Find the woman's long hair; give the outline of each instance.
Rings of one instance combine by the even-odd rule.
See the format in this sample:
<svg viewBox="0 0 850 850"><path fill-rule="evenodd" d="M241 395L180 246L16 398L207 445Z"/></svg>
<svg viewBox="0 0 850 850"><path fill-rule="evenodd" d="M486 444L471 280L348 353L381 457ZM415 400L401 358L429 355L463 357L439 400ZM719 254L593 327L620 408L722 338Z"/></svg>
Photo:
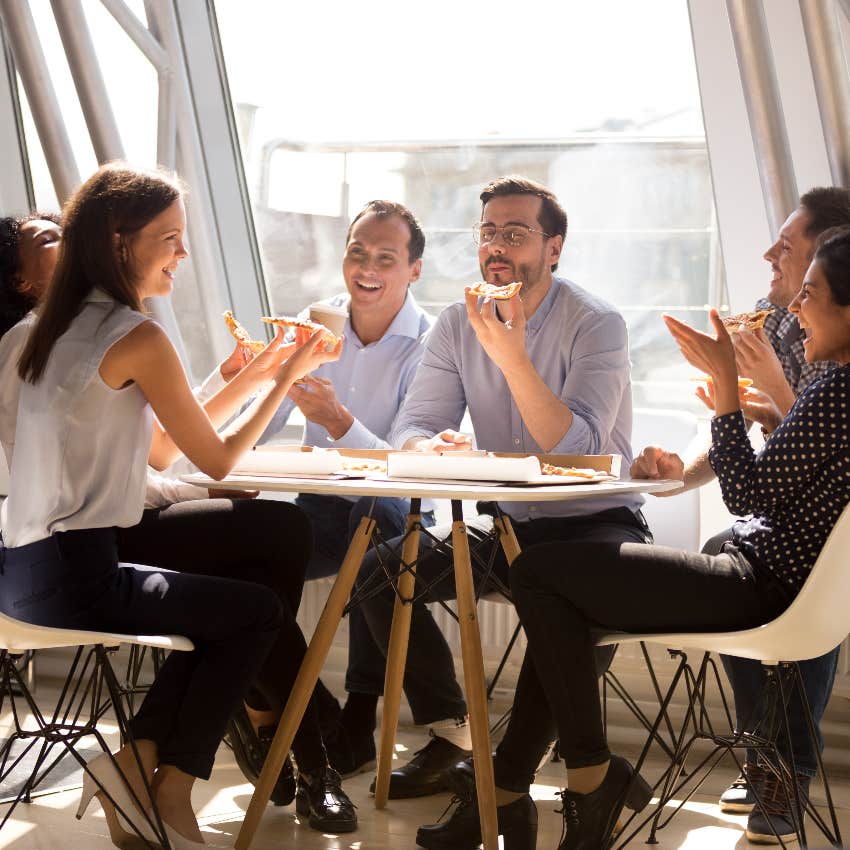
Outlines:
<svg viewBox="0 0 850 850"><path fill-rule="evenodd" d="M35 383L42 377L54 345L80 311L85 299L95 287L102 290L119 303L140 311L141 305L128 246L124 240L139 231L182 196L180 183L164 173L134 169L120 162L103 166L76 191L63 210L63 238L56 270L33 330L22 353L18 366L21 379Z"/></svg>
<svg viewBox="0 0 850 850"><path fill-rule="evenodd" d="M47 220L57 224L61 224L59 216L53 213L35 212L23 217L0 217L0 338L30 312L37 303L36 297L30 292L22 291L20 275L21 270L20 257L20 231L22 226L33 220Z"/></svg>

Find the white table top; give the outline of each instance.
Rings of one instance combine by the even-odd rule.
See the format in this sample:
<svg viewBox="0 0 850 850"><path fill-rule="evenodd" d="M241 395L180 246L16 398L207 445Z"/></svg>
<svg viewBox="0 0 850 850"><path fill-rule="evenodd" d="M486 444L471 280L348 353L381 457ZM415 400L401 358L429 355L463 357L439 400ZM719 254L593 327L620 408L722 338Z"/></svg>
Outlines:
<svg viewBox="0 0 850 850"><path fill-rule="evenodd" d="M230 475L219 482L200 474L182 475L182 480L204 488L339 495L460 500L496 500L502 502L535 501L557 501L615 494L662 492L680 487L683 482L672 480L621 480L601 483L521 487L472 482L461 484L455 483L396 481L365 479L332 479Z"/></svg>

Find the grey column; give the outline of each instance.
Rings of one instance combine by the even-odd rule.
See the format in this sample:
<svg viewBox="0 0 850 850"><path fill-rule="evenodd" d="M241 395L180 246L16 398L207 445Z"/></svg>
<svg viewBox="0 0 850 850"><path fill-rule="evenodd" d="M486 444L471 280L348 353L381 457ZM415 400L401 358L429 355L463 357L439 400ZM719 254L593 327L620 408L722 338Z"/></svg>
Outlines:
<svg viewBox="0 0 850 850"><path fill-rule="evenodd" d="M727 6L760 176L767 215L774 238L788 214L797 206L798 194L784 118L765 18L762 0L727 0Z"/></svg>
<svg viewBox="0 0 850 850"><path fill-rule="evenodd" d="M0 13L24 88L59 203L63 204L81 181L68 134L62 119L59 105L27 0L0 0Z"/></svg>
<svg viewBox="0 0 850 850"><path fill-rule="evenodd" d="M800 7L825 140L832 179L837 186L850 187L850 82L834 0L800 0Z"/></svg>

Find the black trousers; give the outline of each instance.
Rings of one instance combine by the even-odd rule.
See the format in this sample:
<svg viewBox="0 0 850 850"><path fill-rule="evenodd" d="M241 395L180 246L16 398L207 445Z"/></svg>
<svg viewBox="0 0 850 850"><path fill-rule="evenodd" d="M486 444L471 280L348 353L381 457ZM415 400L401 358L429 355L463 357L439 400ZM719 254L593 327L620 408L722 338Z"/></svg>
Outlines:
<svg viewBox="0 0 850 850"><path fill-rule="evenodd" d="M410 637L404 680L404 689L416 723L425 724L466 714L466 704L454 670L452 655L444 636L426 606L427 601L455 599L455 585L450 556L434 549L430 540L421 539L416 581L431 582L447 571L445 577L434 585L429 595L413 604ZM533 780L536 768L551 741L557 736L555 724L533 665L526 654L519 678L511 720L498 752L496 780L500 787L525 791ZM642 517L625 508L618 508L587 516L540 519L513 523L520 546L524 548L544 541L607 540L644 542L649 539L649 531ZM395 594L388 588L362 604L367 622L383 654L387 653ZM493 529L492 505L481 503L482 515L466 521L470 546L474 545ZM359 587L370 588L378 565L373 552L365 560L357 581ZM500 545L495 556L494 573L507 587L511 573ZM606 669L615 651L612 647L600 650L598 660L600 672ZM439 538L447 537L451 528L438 526L429 530ZM481 584L481 575L474 575L476 586Z"/></svg>
<svg viewBox="0 0 850 850"><path fill-rule="evenodd" d="M118 553L121 561L148 564L186 574L211 576L251 582L271 589L280 601L282 610L281 625L257 672L247 696L247 703L255 708L282 712L306 651L306 642L295 618L300 603L306 570L312 553L312 529L304 512L290 503L262 500L207 499L180 503L160 509L146 511L139 526L118 530ZM312 698L293 742L293 749L300 770L310 773L324 766L326 755ZM233 670L222 668L220 677L230 676Z"/></svg>
<svg viewBox="0 0 850 850"><path fill-rule="evenodd" d="M3 550L0 577L0 608L5 614L37 625L132 634L182 634L195 643L194 652L171 652L131 724L136 739L150 739L158 745L160 760L199 778L208 778L227 720L251 681L281 628L281 606L274 594L258 584L225 578L183 574L132 565L119 565L115 529L96 529L59 533L30 545Z"/></svg>
<svg viewBox="0 0 850 850"><path fill-rule="evenodd" d="M794 594L766 570L752 565L730 542L719 555L695 554L665 547L619 543L546 543L525 549L513 564L510 575L514 601L528 639L528 651L557 726L561 752L568 769L602 764L610 756L604 734L594 655L594 642L597 631L667 632L726 631L753 627L773 619L789 605Z"/></svg>

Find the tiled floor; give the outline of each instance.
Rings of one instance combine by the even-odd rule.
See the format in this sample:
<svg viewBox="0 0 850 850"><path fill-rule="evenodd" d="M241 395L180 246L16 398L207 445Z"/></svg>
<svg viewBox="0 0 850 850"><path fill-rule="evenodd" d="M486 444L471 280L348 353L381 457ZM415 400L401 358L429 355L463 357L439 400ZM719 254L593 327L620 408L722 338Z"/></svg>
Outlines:
<svg viewBox="0 0 850 850"><path fill-rule="evenodd" d="M268 808L253 845L256 850L278 850L283 847L316 850L406 850L415 848L416 827L421 823L436 821L449 803L449 794L417 800L392 801L386 811L375 811L368 790L371 776L364 775L345 782L346 790L358 806L359 830L346 836L323 835L298 822L294 807ZM101 812L95 804L80 823L73 818L80 791L70 790L38 797L31 805L20 806L0 832L0 847L16 850L104 850L111 847ZM745 818L721 814L715 804L718 793L731 778L731 767L710 778L706 788L659 835L659 847L684 850L728 850L750 846L743 833ZM208 842L232 847L253 787L245 783L228 749L222 746L211 782L196 784L195 802L202 823L208 831ZM537 846L543 850L556 850L561 834L561 818L554 810L559 806L554 794L563 776L562 764L550 764L545 767L532 791L540 813L540 829ZM850 784L844 779L835 788L842 828L850 835ZM405 761L423 739L418 731L407 727L399 731L399 757ZM810 835L810 847L825 846L818 836ZM643 846L645 833L630 844L633 848ZM654 768L650 767L646 776L652 778Z"/></svg>

